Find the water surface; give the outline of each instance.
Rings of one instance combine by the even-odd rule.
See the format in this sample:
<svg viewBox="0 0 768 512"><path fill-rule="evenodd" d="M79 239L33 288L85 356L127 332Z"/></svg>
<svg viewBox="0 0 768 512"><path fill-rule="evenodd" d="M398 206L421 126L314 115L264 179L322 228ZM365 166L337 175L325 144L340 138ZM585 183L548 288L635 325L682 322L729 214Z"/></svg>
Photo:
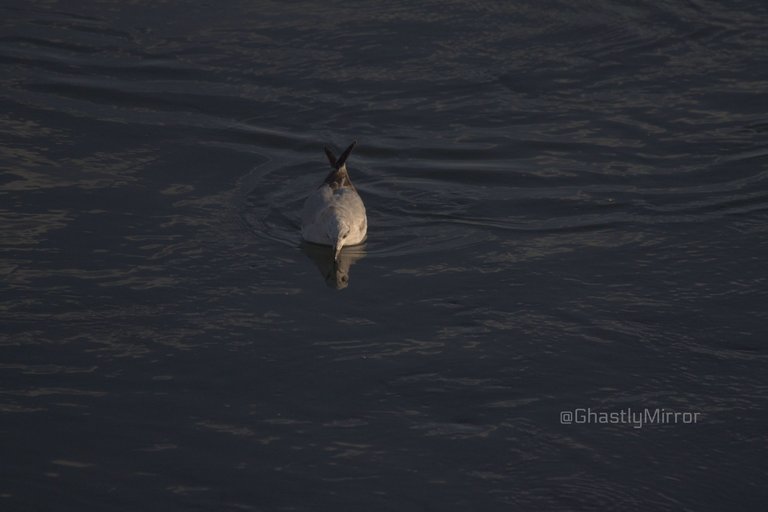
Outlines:
<svg viewBox="0 0 768 512"><path fill-rule="evenodd" d="M0 297L0 507L4 510L433 510L760 510L766 499L766 379L768 150L766 7L760 2L597 2L585 7L566 2L270 3L194 4L171 2L9 2L0 9L0 224L2 293ZM369 210L369 241L345 253L343 290L326 259L299 244L299 212L304 199L328 172L321 145L344 146L357 139L349 170ZM609 411L656 409L701 413L696 425L561 424L559 412L579 408Z"/></svg>

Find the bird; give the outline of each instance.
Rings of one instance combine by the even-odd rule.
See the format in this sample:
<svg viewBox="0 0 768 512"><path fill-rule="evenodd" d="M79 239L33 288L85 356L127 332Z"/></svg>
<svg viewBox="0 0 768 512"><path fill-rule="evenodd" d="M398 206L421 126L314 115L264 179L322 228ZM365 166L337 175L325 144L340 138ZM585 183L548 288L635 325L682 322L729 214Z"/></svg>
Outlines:
<svg viewBox="0 0 768 512"><path fill-rule="evenodd" d="M323 147L332 169L322 184L306 198L302 213L302 238L308 242L333 247L334 261L338 262L341 251L344 246L356 245L365 241L367 234L367 218L364 203L350 179L346 165L347 159L358 141L353 141L338 159L328 147Z"/></svg>

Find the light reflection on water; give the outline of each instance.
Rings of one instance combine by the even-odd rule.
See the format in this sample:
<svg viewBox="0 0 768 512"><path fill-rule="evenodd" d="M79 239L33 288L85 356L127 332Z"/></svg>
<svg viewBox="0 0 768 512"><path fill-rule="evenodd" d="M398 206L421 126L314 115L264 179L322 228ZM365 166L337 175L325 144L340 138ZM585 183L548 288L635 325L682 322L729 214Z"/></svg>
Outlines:
<svg viewBox="0 0 768 512"><path fill-rule="evenodd" d="M350 278L350 267L366 256L365 244L354 246L348 246L343 248L338 258L334 258L334 252L332 247L318 245L304 242L301 247L303 253L315 264L329 287L341 290L349 286Z"/></svg>

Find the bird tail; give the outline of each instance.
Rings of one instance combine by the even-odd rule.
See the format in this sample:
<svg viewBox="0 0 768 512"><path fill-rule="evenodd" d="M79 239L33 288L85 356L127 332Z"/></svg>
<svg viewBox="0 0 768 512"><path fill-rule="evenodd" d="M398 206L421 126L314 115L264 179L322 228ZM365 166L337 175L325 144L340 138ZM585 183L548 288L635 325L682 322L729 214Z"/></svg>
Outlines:
<svg viewBox="0 0 768 512"><path fill-rule="evenodd" d="M324 147L324 150L327 157L332 168L341 169L345 164L350 154L358 141L353 141L350 145L341 155L337 160L333 153L328 147Z"/></svg>

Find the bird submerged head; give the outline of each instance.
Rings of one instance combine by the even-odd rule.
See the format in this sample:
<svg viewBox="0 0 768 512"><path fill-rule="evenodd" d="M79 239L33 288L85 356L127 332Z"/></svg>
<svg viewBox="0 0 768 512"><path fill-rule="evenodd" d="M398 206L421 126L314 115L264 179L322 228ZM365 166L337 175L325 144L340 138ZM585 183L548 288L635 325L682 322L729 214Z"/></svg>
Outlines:
<svg viewBox="0 0 768 512"><path fill-rule="evenodd" d="M342 249L349 235L349 227L343 226L339 231L334 240L334 246L333 244L334 252L334 260L338 261Z"/></svg>

